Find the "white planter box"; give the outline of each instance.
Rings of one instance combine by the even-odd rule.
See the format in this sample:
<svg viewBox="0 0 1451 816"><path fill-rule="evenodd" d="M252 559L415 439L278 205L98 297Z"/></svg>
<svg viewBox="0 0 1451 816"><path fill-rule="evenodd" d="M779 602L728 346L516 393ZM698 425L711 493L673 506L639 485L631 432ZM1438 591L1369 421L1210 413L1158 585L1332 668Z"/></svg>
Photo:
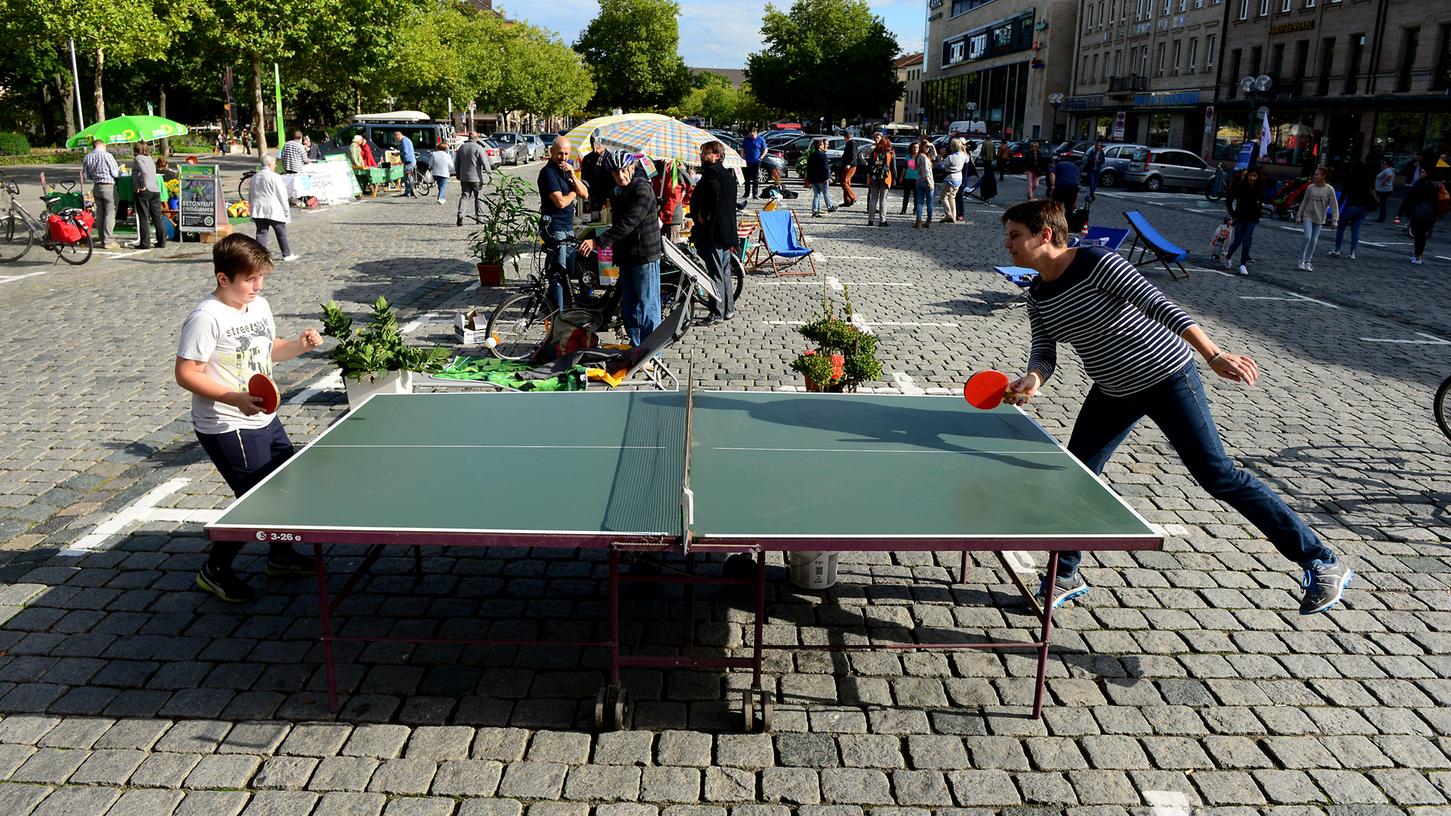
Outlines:
<svg viewBox="0 0 1451 816"><path fill-rule="evenodd" d="M384 375L361 380L343 377L350 410L358 407L370 397L376 394L411 394L412 372L406 371L394 371Z"/></svg>

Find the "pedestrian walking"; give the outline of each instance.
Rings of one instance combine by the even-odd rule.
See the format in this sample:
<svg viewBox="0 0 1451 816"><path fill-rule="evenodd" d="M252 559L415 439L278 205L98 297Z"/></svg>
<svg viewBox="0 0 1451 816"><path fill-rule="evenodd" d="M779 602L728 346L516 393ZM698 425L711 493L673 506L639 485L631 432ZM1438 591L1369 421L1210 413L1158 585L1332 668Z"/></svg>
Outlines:
<svg viewBox="0 0 1451 816"><path fill-rule="evenodd" d="M976 191L978 197L984 202L989 202L998 194L998 176L995 172L995 168L1001 170L1001 161L994 158L992 153L985 148L982 154L986 163L981 180ZM960 221L963 217L965 206L960 206L958 214Z"/></svg>
<svg viewBox="0 0 1451 816"><path fill-rule="evenodd" d="M844 139L841 170L842 207L850 207L855 205L859 200L852 187L852 181L860 162L859 151L859 145L848 131L841 131Z"/></svg>
<svg viewBox="0 0 1451 816"><path fill-rule="evenodd" d="M943 223L956 223L959 219L959 195L963 182L963 173L967 163L967 154L964 143L961 139L954 138L949 141L944 160L942 187L942 195Z"/></svg>
<svg viewBox="0 0 1451 816"><path fill-rule="evenodd" d="M1141 418L1149 418L1159 427L1191 475L1210 495L1230 505L1267 538L1285 558L1302 568L1300 615L1323 613L1339 602L1354 573L1345 559L1339 557L1264 483L1236 465L1225 452L1193 356L1197 352L1217 376L1252 387L1260 374L1255 359L1222 350L1190 316L1147 281L1126 258L1103 247L1067 248L1067 222L1060 204L1050 201L1027 201L1011 207L1002 217L1006 235L1005 244L1013 264L1034 269L1039 275L1028 291L1027 306L1032 338L1026 373L1009 386L1006 403L1022 405L1036 395L1057 369L1057 348L1060 341L1073 347L1093 383L1076 419L1067 450L1089 470L1098 476ZM1082 552L1061 552L1056 575L1043 575L1040 598L1054 581L1054 607L1085 595L1091 589L1079 570Z"/></svg>
<svg viewBox="0 0 1451 816"><path fill-rule="evenodd" d="M917 176L912 185L914 189L914 210L916 221L914 228L930 228L934 216L933 209L933 201L935 184L933 160L929 157L935 153L929 144L926 153L922 153L919 142L913 144L913 148L919 148L915 161L916 162Z"/></svg>
<svg viewBox="0 0 1451 816"><path fill-rule="evenodd" d="M265 278L273 271L273 262L266 248L248 236L232 233L214 244L212 255L215 290L188 315L181 329L174 367L175 383L192 394L190 416L197 440L236 497L240 497L284 463L296 451L277 415L263 410L261 398L248 394L247 385L254 374L273 375L274 365L318 348L323 341L316 329L306 329L295 339L276 339L276 328L270 305L261 295ZM232 570L243 543L218 541L211 544L209 553L195 580L197 586L226 602L239 603L255 599L256 592ZM272 539L264 568L268 576L301 576L314 574L315 560L294 551L290 542Z"/></svg>
<svg viewBox="0 0 1451 816"><path fill-rule="evenodd" d="M742 143L742 157L745 163L744 174L744 191L746 199L757 198L760 192L759 176L761 160L766 153L767 147L764 137L759 136L755 126L750 126Z"/></svg>
<svg viewBox="0 0 1451 816"><path fill-rule="evenodd" d="M1096 191L1100 173L1106 159L1106 155L1102 140L1098 139L1085 155L1083 169L1087 172L1089 191L1087 202L1091 204L1096 200Z"/></svg>
<svg viewBox="0 0 1451 816"><path fill-rule="evenodd" d="M1011 154L1011 150L1007 142L1003 141L999 146L997 154L998 181L1003 181L1010 162Z"/></svg>
<svg viewBox="0 0 1451 816"><path fill-rule="evenodd" d="M916 193L916 180L918 176L917 161L921 153L919 144L915 142L909 146L909 155L903 171L903 179L902 200L900 214L905 216L908 206L915 201Z"/></svg>
<svg viewBox="0 0 1451 816"><path fill-rule="evenodd" d="M431 153L430 164L430 173L437 186L437 203L443 206L446 202L446 190L449 179L453 172L453 158L445 141L440 140L435 150Z"/></svg>
<svg viewBox="0 0 1451 816"><path fill-rule="evenodd" d="M1351 233L1348 258L1354 261L1360 240L1360 233L1362 224L1371 209L1376 206L1377 198L1373 188L1374 183L1367 168L1358 164L1350 168L1344 186L1344 203L1339 215L1339 222L1336 231L1334 249L1328 253L1330 257L1340 257L1345 232L1348 227Z"/></svg>
<svg viewBox="0 0 1451 816"><path fill-rule="evenodd" d="M1410 263L1414 265L1422 265L1425 248L1433 227L1439 215L1438 207L1441 193L1444 187L1424 174L1421 179L1409 189L1397 213L1397 221L1403 218L1408 219L1414 250Z"/></svg>
<svg viewBox="0 0 1451 816"><path fill-rule="evenodd" d="M1027 199L1031 200L1035 198L1040 173L1044 159L1037 142L1030 142L1024 157L1024 169L1027 192Z"/></svg>
<svg viewBox="0 0 1451 816"><path fill-rule="evenodd" d="M121 173L118 164L108 152L104 141L94 140L92 151L83 158L83 176L93 184L91 189L95 210L95 223L99 229L99 241L94 243L94 247L100 249L108 248L113 236L117 204L115 184Z"/></svg>
<svg viewBox="0 0 1451 816"><path fill-rule="evenodd" d="M716 295L711 302L708 322L731 319L735 314L733 277L731 273L731 252L737 241L737 193L735 176L723 164L725 149L721 142L712 140L700 146L700 179L691 198L692 227L691 238L715 286Z"/></svg>
<svg viewBox="0 0 1451 816"><path fill-rule="evenodd" d="M826 139L817 139L807 156L806 177L813 190L812 203L812 213L814 217L824 217L825 213L835 212L837 207L832 204L830 193L830 167L826 152Z"/></svg>
<svg viewBox="0 0 1451 816"><path fill-rule="evenodd" d="M955 197L955 222L964 222L969 196L969 179L979 176L973 152L966 147L966 143L959 140L962 146L961 151L964 158L963 168ZM980 144L977 151L977 155L983 155L984 146Z"/></svg>
<svg viewBox="0 0 1451 816"><path fill-rule="evenodd" d="M400 131L395 131L393 135L399 151L399 158L404 167L403 180L404 190L400 197L416 197L414 186L414 181L417 170L417 155L412 140Z"/></svg>
<svg viewBox="0 0 1451 816"><path fill-rule="evenodd" d="M1250 255L1254 232L1262 216L1262 205L1266 183L1255 165L1249 165L1247 169L1240 171L1226 192L1225 201L1233 231L1233 238L1225 253L1223 264L1227 270L1233 268L1232 257L1237 249L1240 253L1239 274L1248 275L1248 266L1252 260Z"/></svg>
<svg viewBox="0 0 1451 816"><path fill-rule="evenodd" d="M1321 166L1314 171L1313 182L1303 193L1297 213L1297 217L1303 228L1305 237L1298 269L1302 271L1313 271L1312 261L1315 245L1322 230L1328 221L1330 227L1336 227L1338 220L1338 205L1336 192L1328 183L1330 172L1328 168Z"/></svg>
<svg viewBox="0 0 1451 816"><path fill-rule="evenodd" d="M135 144L131 175L139 234L138 249L147 250L152 248L151 227L156 229L155 247L165 249L167 238L164 219L161 210L161 184L156 164L150 156L151 146L143 141Z"/></svg>
<svg viewBox="0 0 1451 816"><path fill-rule="evenodd" d="M602 163L618 188L612 200L612 224L604 233L580 243L579 252L587 257L598 247L613 247L613 257L620 269L620 307L622 319L632 346L637 347L660 323L660 258L662 254L661 234L654 190L639 163L639 156L623 151L605 152Z"/></svg>
<svg viewBox="0 0 1451 816"><path fill-rule="evenodd" d="M283 261L294 261L300 257L292 252L288 238L286 226L290 221L289 199L285 183L279 174L275 172L276 158L269 154L262 157L261 166L251 179L248 199L251 207L251 217L256 227L257 243L266 249L268 231L275 232Z"/></svg>
<svg viewBox="0 0 1451 816"><path fill-rule="evenodd" d="M482 206L479 196L484 181L492 171L485 150L480 142L476 131L470 131L467 139L456 153L454 173L459 183L460 191L456 216L456 226L463 226L465 203L472 199L474 221L478 223L482 221Z"/></svg>
<svg viewBox="0 0 1451 816"><path fill-rule="evenodd" d="M892 184L892 175L894 156L890 143L880 130L873 135L874 146L868 158L868 196L867 209L869 226L876 225L887 226L885 215L885 203L888 191Z"/></svg>
<svg viewBox="0 0 1451 816"><path fill-rule="evenodd" d="M1381 160L1381 169L1375 178L1374 189L1377 198L1378 212L1377 223L1384 223L1386 219L1389 200L1395 186L1396 173L1390 158L1384 156Z"/></svg>

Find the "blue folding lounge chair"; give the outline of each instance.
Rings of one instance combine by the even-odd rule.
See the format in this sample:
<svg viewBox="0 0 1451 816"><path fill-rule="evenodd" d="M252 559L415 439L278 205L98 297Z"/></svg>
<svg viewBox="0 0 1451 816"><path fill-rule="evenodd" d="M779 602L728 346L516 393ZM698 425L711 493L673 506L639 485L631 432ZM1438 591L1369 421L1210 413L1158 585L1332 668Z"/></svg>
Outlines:
<svg viewBox="0 0 1451 816"><path fill-rule="evenodd" d="M807 246L799 224L792 210L780 210L764 210L759 213L761 240L751 253L748 268L759 269L769 264L772 274L817 275L812 256L814 250ZM810 265L810 271L791 269L804 260ZM786 263L777 264L778 258Z"/></svg>
<svg viewBox="0 0 1451 816"><path fill-rule="evenodd" d="M1182 264L1188 255L1187 251L1170 241L1158 232L1139 211L1125 211L1123 214L1135 233L1134 243L1130 248L1130 256L1137 247L1139 252L1138 259L1131 259L1135 265L1139 265L1147 253L1152 253L1174 279L1187 279L1189 274ZM1176 265L1178 269L1177 275L1175 271Z"/></svg>
<svg viewBox="0 0 1451 816"><path fill-rule="evenodd" d="M1087 247L1100 246L1111 251L1117 251L1128 236L1131 230L1097 226L1089 226L1087 234L1080 238L1075 235L1071 235L1069 241L1071 247L1083 246Z"/></svg>

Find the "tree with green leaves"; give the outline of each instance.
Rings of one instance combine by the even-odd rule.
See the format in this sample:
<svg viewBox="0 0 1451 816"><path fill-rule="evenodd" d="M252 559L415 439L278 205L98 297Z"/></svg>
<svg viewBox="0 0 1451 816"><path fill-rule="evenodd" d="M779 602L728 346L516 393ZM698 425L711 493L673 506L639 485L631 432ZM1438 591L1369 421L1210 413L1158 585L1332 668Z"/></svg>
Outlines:
<svg viewBox="0 0 1451 816"><path fill-rule="evenodd" d="M308 47L309 36L316 26L329 19L336 25L348 25L352 22L328 16L335 10L333 5L322 0L290 0L288 4L259 3L248 0L213 0L204 9L198 26L210 25L224 51L250 67L253 106L251 130L254 135L257 155L261 156L267 150L265 105L263 74L265 64L290 58L297 52Z"/></svg>
<svg viewBox="0 0 1451 816"><path fill-rule="evenodd" d="M600 0L600 11L581 34L574 46L594 75L595 93L589 107L596 111L618 108L625 110L665 110L677 104L690 89L689 72L678 52L679 38L678 25L679 5L671 0Z"/></svg>
<svg viewBox="0 0 1451 816"><path fill-rule="evenodd" d="M877 117L885 115L905 89L897 77L893 62L899 47L882 18L872 13L867 0L795 0L787 13L767 4L762 26L765 49L748 57L746 73L759 100L767 106L835 121L839 117Z"/></svg>

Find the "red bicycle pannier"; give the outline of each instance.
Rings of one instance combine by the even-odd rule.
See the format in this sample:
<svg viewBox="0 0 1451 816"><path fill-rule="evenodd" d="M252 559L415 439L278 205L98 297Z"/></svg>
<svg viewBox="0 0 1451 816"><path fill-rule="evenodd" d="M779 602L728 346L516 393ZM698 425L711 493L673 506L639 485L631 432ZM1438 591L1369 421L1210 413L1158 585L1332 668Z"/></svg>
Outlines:
<svg viewBox="0 0 1451 816"><path fill-rule="evenodd" d="M90 211L82 210L68 210L58 214L53 214L47 217L48 232L52 241L63 244L72 244L81 242L90 231L94 222L94 216Z"/></svg>

